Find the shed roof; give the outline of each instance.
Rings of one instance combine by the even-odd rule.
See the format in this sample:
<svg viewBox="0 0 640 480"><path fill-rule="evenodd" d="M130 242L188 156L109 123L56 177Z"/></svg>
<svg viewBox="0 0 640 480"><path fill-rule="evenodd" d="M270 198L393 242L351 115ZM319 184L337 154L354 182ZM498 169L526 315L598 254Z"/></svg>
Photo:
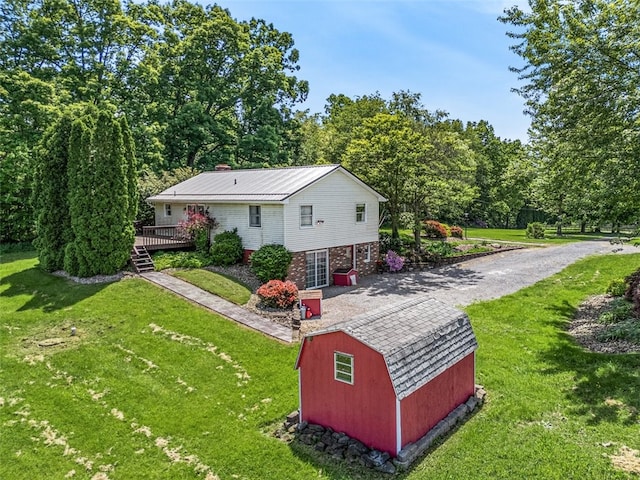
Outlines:
<svg viewBox="0 0 640 480"><path fill-rule="evenodd" d="M434 299L421 297L383 307L307 335L314 336L340 331L349 335L383 355L397 397L402 400L478 348L478 344L467 315L460 310Z"/></svg>
<svg viewBox="0 0 640 480"><path fill-rule="evenodd" d="M385 201L384 197L339 165L316 165L311 166L265 169L230 170L204 172L169 188L162 192L149 198L152 203L157 201L166 202L237 203L255 202L266 203L280 203L284 202L293 195L323 178L337 171L341 171L356 182L376 195L380 201Z"/></svg>

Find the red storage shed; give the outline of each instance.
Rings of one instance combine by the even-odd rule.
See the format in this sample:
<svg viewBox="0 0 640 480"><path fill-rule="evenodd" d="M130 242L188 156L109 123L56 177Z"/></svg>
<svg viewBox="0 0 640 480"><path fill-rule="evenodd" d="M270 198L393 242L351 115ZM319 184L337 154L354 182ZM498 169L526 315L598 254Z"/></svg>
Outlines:
<svg viewBox="0 0 640 480"><path fill-rule="evenodd" d="M301 345L296 365L299 372L300 404L300 420L325 426L358 439L368 446L395 456L406 445L419 439L457 407L474 394L475 380L475 353L477 342L468 317L464 312L433 299L419 298L378 309L305 336Z"/></svg>

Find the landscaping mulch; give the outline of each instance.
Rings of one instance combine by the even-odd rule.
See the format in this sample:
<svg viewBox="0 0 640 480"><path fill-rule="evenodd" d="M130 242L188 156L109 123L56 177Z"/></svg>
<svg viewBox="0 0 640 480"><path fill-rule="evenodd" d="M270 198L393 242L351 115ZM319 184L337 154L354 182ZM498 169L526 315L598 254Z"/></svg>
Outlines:
<svg viewBox="0 0 640 480"><path fill-rule="evenodd" d="M601 324L598 320L601 315L610 309L615 297L606 294L593 296L584 301L579 307L577 312L569 326L568 333L575 339L578 344L591 351L600 353L613 354L619 354L636 352L640 352L640 344L636 344L626 341L620 340L601 342L597 338L600 333L607 328L607 325Z"/></svg>

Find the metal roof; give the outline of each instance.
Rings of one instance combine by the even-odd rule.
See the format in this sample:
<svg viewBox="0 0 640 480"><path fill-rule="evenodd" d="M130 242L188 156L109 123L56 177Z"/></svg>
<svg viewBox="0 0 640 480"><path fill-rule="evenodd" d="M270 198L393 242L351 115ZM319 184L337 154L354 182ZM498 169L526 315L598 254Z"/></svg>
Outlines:
<svg viewBox="0 0 640 480"><path fill-rule="evenodd" d="M339 170L376 195L380 201L386 201L383 197L352 174L339 165L319 165L309 166L267 169L229 170L204 172L178 184L158 194L148 198L150 202L161 201L167 202L238 203L252 202L269 203L280 203L317 181Z"/></svg>
<svg viewBox="0 0 640 480"><path fill-rule="evenodd" d="M383 355L397 397L402 400L478 348L478 344L468 317L463 311L431 298L420 297L403 302L386 306L312 333L304 338L340 331L344 332Z"/></svg>

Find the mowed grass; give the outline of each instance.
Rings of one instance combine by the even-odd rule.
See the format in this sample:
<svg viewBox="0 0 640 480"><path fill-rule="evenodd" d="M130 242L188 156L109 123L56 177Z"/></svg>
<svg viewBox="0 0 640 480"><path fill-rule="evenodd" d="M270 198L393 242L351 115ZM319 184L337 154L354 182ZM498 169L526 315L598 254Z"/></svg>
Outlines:
<svg viewBox="0 0 640 480"><path fill-rule="evenodd" d="M208 312L137 278L101 285L77 285L39 271L33 253L4 254L1 265L0 298L0 479L65 478L127 479L208 478L235 479L382 478L378 474L331 463L306 448L284 444L263 432L297 407L297 374L293 369L298 346L283 345ZM400 479L512 479L516 478L601 479L636 478L614 466L615 457L626 452L631 466L636 458L623 447L640 450L640 355L600 355L582 351L563 331L578 304L589 295L603 292L611 279L622 277L640 266L640 255L589 257L547 280L502 299L467 307L479 342L477 376L490 394L483 408ZM48 347L37 344L59 337L64 343ZM78 334L71 338L70 327L76 325Z"/></svg>
<svg viewBox="0 0 640 480"><path fill-rule="evenodd" d="M202 269L181 269L168 272L171 275L184 280L204 290L221 297L238 305L243 305L249 301L251 294L250 289L234 280L217 273Z"/></svg>
<svg viewBox="0 0 640 480"><path fill-rule="evenodd" d="M618 235L599 233L586 233L582 234L571 230L565 230L562 236L556 236L556 229L547 229L545 232L545 239L526 238L526 229L507 229L485 228L472 228L470 227L465 229L466 235L469 239L492 240L522 243L555 245L587 240L594 240L606 237L616 238Z"/></svg>

